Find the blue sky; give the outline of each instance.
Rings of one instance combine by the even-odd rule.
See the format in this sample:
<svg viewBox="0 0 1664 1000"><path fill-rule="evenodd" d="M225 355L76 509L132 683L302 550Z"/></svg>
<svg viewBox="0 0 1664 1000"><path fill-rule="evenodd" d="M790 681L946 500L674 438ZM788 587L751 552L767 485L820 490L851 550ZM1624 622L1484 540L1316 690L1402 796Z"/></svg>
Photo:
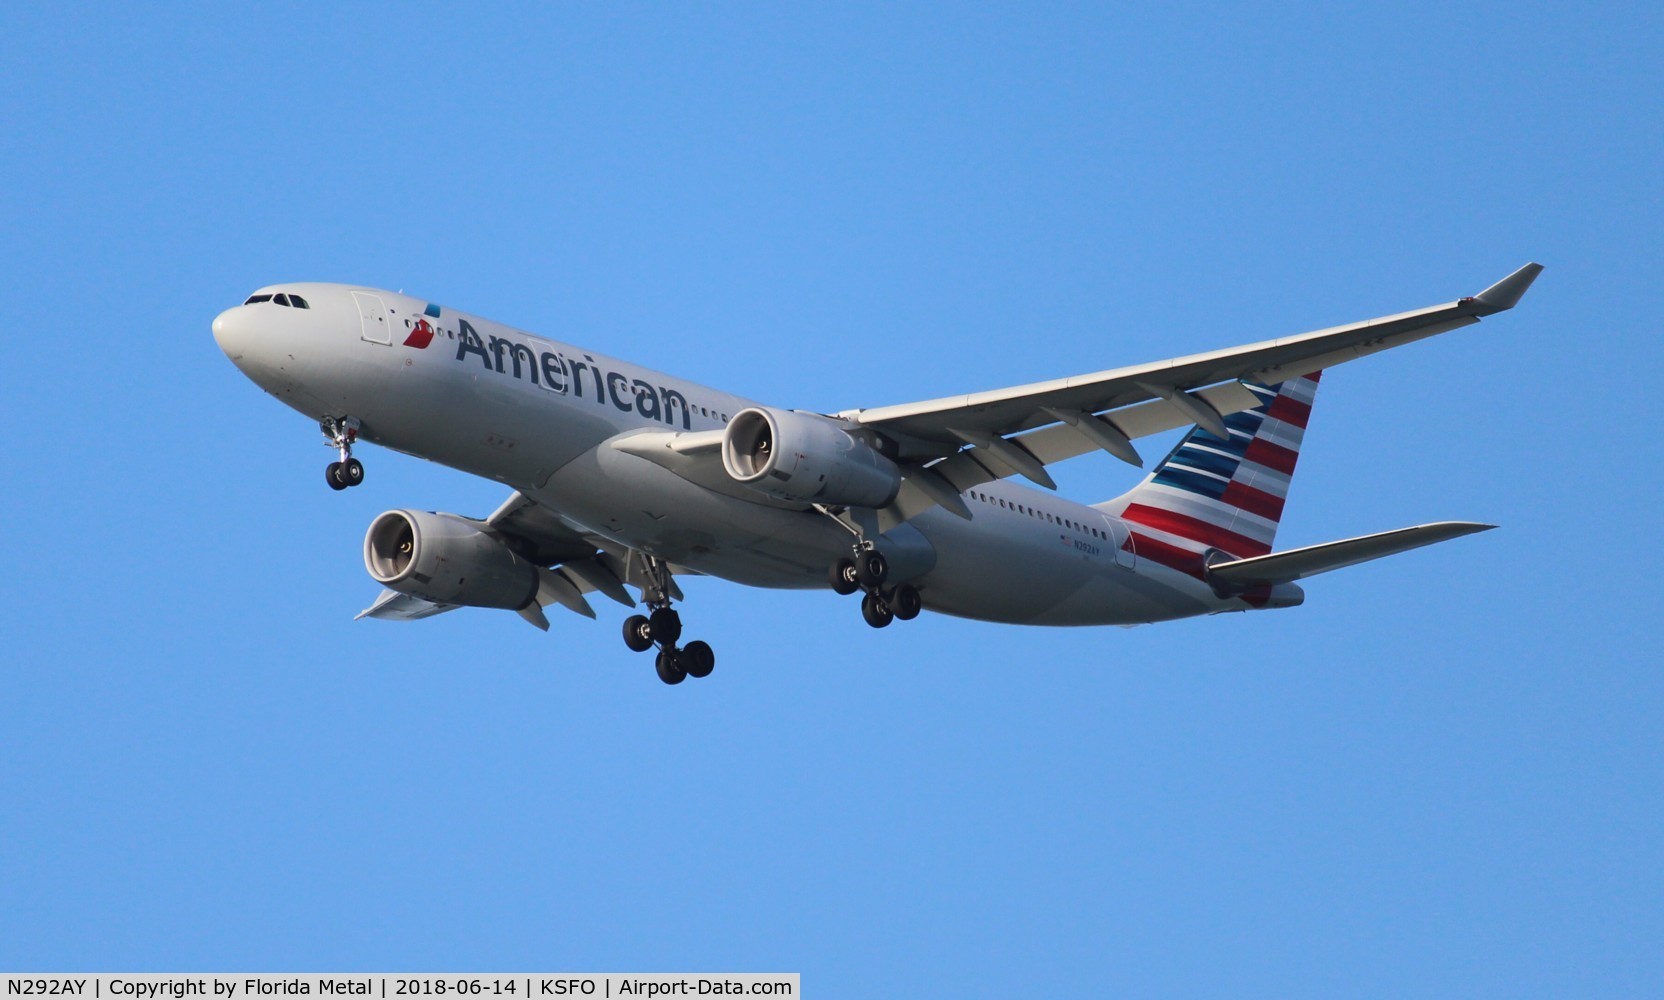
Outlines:
<svg viewBox="0 0 1664 1000"><path fill-rule="evenodd" d="M1654 4L1225 7L929 6L9 6L0 15L0 293L9 309L0 639L0 969L799 970L815 995L1621 995L1664 991L1664 685L1655 613L1659 546L1661 51L1664 21ZM539 634L503 612L462 612L413 626L351 620L376 594L358 555L363 528L389 506L488 513L501 488L373 448L363 489L331 494L315 429L242 378L211 341L212 315L270 281L342 280L400 289L781 405L829 410L899 402L1146 361L1415 308L1472 293L1533 258L1549 268L1520 309L1462 332L1334 370L1325 378L1278 544L1287 547L1446 517L1493 521L1503 529L1311 582L1305 608L1124 630L1031 630L926 617L874 633L848 600L689 580L684 619L720 656L713 678L668 690L618 640L619 608ZM1100 455L1060 470L1067 494L1099 500L1126 488L1132 471Z"/></svg>

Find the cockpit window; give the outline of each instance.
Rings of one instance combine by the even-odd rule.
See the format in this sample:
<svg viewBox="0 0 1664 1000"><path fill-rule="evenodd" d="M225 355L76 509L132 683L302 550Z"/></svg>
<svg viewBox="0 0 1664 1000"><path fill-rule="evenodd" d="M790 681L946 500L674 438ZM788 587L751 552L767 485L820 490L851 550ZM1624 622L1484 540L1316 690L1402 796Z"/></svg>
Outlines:
<svg viewBox="0 0 1664 1000"><path fill-rule="evenodd" d="M298 295L287 293L269 293L250 296L243 304L247 305L268 302L273 302L277 305L305 309L310 309L309 303L305 299Z"/></svg>

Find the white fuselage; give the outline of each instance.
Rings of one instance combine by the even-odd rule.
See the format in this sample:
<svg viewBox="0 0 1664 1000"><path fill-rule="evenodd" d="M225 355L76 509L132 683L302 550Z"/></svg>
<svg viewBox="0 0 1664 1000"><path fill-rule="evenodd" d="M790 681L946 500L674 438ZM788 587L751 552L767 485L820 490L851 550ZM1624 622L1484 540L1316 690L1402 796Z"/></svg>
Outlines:
<svg viewBox="0 0 1664 1000"><path fill-rule="evenodd" d="M829 564L850 550L850 532L821 512L771 500L738 483L698 485L653 462L607 446L616 437L646 430L710 431L755 402L447 308L437 318L423 315L429 304L406 295L348 285L297 283L262 290L303 295L309 308L286 308L267 302L230 308L213 322L216 340L235 364L262 388L313 419L351 415L360 421L362 439L503 483L555 512L572 527L710 575L756 587L825 588ZM886 533L898 564L932 610L983 620L1050 625L1134 624L1249 607L1239 599L1218 597L1202 580L1135 556L1121 520L1091 506L1001 480L966 493L970 521L937 507ZM426 347L406 343L425 321L434 332Z"/></svg>

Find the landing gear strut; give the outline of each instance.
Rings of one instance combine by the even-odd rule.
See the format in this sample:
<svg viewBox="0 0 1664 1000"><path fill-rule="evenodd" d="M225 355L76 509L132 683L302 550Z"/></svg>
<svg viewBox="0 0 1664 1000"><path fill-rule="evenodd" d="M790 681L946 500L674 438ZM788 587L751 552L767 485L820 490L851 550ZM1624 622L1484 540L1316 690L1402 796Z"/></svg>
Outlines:
<svg viewBox="0 0 1664 1000"><path fill-rule="evenodd" d="M659 650L655 658L656 673L665 684L677 685L687 677L704 678L714 670L715 654L707 643L696 640L678 648L683 626L679 614L671 605L670 571L664 562L656 557L634 553L634 557L643 560L644 579L642 583L643 598L649 609L649 615L632 615L624 622L623 637L627 647L636 652L644 652L657 646Z"/></svg>
<svg viewBox="0 0 1664 1000"><path fill-rule="evenodd" d="M833 563L828 572L829 585L837 593L845 596L864 590L861 608L863 618L872 628L884 628L897 618L904 621L916 618L922 609L922 600L916 587L906 582L890 588L885 586L889 570L887 560L865 536L865 532L853 527L830 508L818 508L855 536L852 554Z"/></svg>
<svg viewBox="0 0 1664 1000"><path fill-rule="evenodd" d="M320 422L320 427L325 437L325 445L337 449L339 460L326 466L326 483L337 492L360 484L365 476L362 463L351 455L352 445L356 441L360 426L359 421L354 417L335 418L326 416Z"/></svg>

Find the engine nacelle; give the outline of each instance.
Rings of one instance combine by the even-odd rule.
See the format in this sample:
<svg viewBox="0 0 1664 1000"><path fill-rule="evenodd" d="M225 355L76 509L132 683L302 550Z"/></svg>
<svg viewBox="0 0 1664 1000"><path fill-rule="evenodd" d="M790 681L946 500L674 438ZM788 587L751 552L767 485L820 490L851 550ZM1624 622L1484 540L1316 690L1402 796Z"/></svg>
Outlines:
<svg viewBox="0 0 1664 1000"><path fill-rule="evenodd" d="M369 527L364 544L365 567L373 579L392 590L435 603L514 610L522 609L536 600L539 584L538 568L468 520L453 515L393 509L378 516Z"/></svg>
<svg viewBox="0 0 1664 1000"><path fill-rule="evenodd" d="M814 415L761 407L742 410L730 420L723 442L722 456L725 469L735 481L775 499L863 507L882 507L894 500L902 485L902 475L895 463L830 420Z"/></svg>

